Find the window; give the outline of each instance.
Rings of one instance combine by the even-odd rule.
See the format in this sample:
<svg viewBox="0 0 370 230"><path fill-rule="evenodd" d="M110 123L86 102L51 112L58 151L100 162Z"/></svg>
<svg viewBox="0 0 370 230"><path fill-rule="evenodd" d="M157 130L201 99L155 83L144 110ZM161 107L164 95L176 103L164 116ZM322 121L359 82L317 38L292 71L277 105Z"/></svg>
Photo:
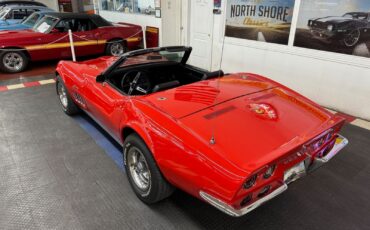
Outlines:
<svg viewBox="0 0 370 230"><path fill-rule="evenodd" d="M68 32L69 28L72 32L77 32L88 31L94 29L95 27L89 19L62 19L55 27L55 29L59 30L61 32Z"/></svg>
<svg viewBox="0 0 370 230"><path fill-rule="evenodd" d="M22 19L26 17L27 17L27 12L24 10L13 10L13 19Z"/></svg>
<svg viewBox="0 0 370 230"><path fill-rule="evenodd" d="M33 14L26 19L26 20L21 23L25 25L31 26L35 25L38 20L40 16L38 13L35 13Z"/></svg>
<svg viewBox="0 0 370 230"><path fill-rule="evenodd" d="M35 10L25 9L19 9L17 10L13 10L13 19L23 19L27 17L33 13L34 11Z"/></svg>
<svg viewBox="0 0 370 230"><path fill-rule="evenodd" d="M34 27L34 29L36 32L47 33L51 30L52 26L59 20L57 18L49 17L43 17Z"/></svg>
<svg viewBox="0 0 370 230"><path fill-rule="evenodd" d="M100 6L102 10L112 11L116 11L126 13L135 13L149 15L155 15L155 0L101 0L101 6Z"/></svg>
<svg viewBox="0 0 370 230"><path fill-rule="evenodd" d="M8 19L9 15L10 9L5 9L7 8L3 9L2 9L0 13L0 19Z"/></svg>

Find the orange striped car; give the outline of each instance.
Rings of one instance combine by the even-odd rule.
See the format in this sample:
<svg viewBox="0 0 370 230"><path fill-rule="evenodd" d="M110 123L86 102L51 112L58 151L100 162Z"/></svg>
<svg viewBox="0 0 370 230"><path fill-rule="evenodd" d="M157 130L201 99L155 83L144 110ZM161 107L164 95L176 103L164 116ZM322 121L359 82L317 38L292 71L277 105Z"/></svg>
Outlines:
<svg viewBox="0 0 370 230"><path fill-rule="evenodd" d="M107 21L98 15L93 15L74 13L58 13L50 12L31 29L20 31L4 31L0 32L0 69L5 72L13 73L20 72L27 68L30 61L38 61L54 59L70 59L72 55L68 33L69 29L72 31L75 51L76 56L84 56L102 54L117 56L121 55L128 49L132 49L141 46L143 35L141 26L125 23L120 23L114 24Z"/></svg>

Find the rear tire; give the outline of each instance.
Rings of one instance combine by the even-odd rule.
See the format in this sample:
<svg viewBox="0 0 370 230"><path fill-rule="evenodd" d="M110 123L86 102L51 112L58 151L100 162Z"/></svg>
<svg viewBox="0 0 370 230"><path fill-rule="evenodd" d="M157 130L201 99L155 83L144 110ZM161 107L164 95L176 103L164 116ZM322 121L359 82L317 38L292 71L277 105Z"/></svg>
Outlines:
<svg viewBox="0 0 370 230"><path fill-rule="evenodd" d="M361 38L361 31L358 29L352 31L346 35L345 36L341 41L341 42L344 46L349 47L347 48L353 47L359 43Z"/></svg>
<svg viewBox="0 0 370 230"><path fill-rule="evenodd" d="M136 134L130 134L126 139L123 145L124 146L123 150L124 164L129 182L131 186L138 198L142 201L147 204L152 204L160 201L170 196L174 192L174 187L167 182L161 173L150 151L147 147L143 140Z"/></svg>
<svg viewBox="0 0 370 230"><path fill-rule="evenodd" d="M80 111L79 107L78 107L72 99L63 82L59 75L58 77L57 75L56 86L57 94L59 97L60 102L63 110L67 115L72 116L78 114Z"/></svg>
<svg viewBox="0 0 370 230"><path fill-rule="evenodd" d="M22 72L28 65L29 60L25 53L20 51L6 51L0 54L0 67L2 71L9 73L15 73Z"/></svg>
<svg viewBox="0 0 370 230"><path fill-rule="evenodd" d="M127 48L123 41L121 40L114 40L116 41L111 41L107 44L105 53L107 54L105 55L116 56L120 56L126 52L127 52Z"/></svg>

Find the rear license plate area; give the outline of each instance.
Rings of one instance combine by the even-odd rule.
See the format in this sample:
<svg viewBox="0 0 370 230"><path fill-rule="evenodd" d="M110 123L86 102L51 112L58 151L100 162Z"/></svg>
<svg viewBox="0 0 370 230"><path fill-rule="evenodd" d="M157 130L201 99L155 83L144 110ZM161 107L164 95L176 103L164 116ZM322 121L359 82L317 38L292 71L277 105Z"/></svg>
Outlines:
<svg viewBox="0 0 370 230"><path fill-rule="evenodd" d="M303 161L289 169L284 172L284 182L287 184L291 183L300 178L306 175L306 171L305 162Z"/></svg>

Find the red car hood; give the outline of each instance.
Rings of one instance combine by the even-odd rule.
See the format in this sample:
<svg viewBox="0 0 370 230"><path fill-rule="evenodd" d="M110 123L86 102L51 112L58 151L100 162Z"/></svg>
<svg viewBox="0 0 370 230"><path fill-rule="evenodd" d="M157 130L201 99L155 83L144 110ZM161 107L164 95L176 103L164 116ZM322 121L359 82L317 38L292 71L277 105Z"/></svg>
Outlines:
<svg viewBox="0 0 370 230"><path fill-rule="evenodd" d="M23 30L15 31L10 30L0 31L0 39L6 41L11 37L18 39L26 39L30 38L31 39L35 38L35 36L41 36L44 34L36 32L30 29L27 30ZM3 43L2 41L1 43Z"/></svg>
<svg viewBox="0 0 370 230"><path fill-rule="evenodd" d="M329 128L329 121L333 116L306 99L280 85L257 77L250 77L246 74L239 74L222 78L218 83L217 80L205 81L150 95L146 98L157 108L178 119L180 124L191 133L205 143L209 143L211 137L215 136L216 144L212 146L216 152L235 165L242 169L249 171L256 170L257 165L263 165L287 152Z"/></svg>

